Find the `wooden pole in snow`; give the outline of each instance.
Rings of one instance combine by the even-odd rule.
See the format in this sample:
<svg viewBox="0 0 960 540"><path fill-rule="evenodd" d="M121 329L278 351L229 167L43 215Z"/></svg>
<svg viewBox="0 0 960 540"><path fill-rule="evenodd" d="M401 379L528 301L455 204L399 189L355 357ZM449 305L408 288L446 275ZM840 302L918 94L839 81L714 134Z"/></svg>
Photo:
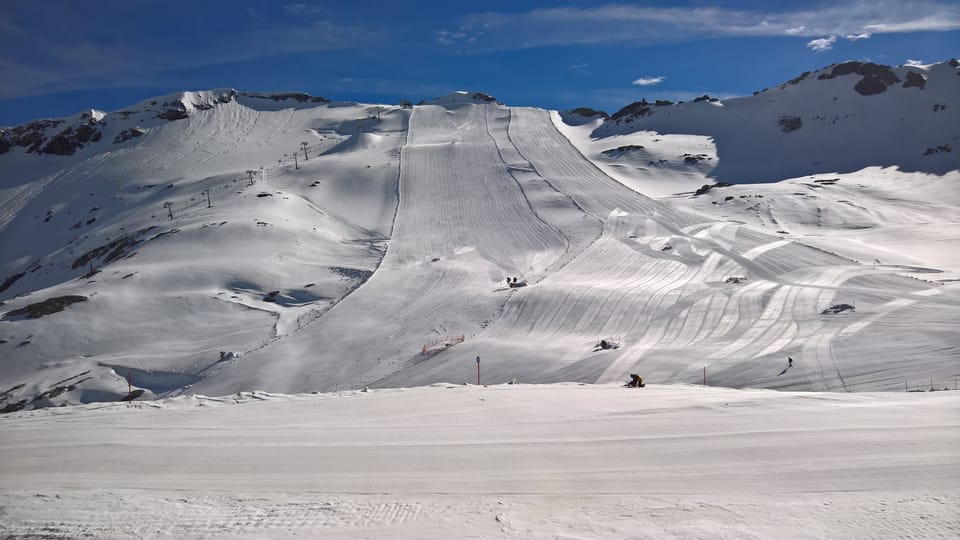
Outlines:
<svg viewBox="0 0 960 540"><path fill-rule="evenodd" d="M703 370L703 385L706 386L706 368L704 365Z"/></svg>
<svg viewBox="0 0 960 540"><path fill-rule="evenodd" d="M480 363L480 356L476 356L477 370L477 386L481 385Z"/></svg>

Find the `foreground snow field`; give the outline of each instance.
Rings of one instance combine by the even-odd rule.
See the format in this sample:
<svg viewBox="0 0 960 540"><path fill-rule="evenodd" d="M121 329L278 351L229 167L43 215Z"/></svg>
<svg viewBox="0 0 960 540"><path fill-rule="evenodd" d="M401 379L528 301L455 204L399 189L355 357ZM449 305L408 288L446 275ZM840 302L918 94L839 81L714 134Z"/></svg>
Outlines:
<svg viewBox="0 0 960 540"><path fill-rule="evenodd" d="M637 390L611 385L550 385L454 386L293 395L248 393L222 398L186 397L132 405L97 404L15 413L0 417L0 535L54 538L96 537L347 538L777 538L955 537L960 531L960 392L859 394L805 393L657 385Z"/></svg>

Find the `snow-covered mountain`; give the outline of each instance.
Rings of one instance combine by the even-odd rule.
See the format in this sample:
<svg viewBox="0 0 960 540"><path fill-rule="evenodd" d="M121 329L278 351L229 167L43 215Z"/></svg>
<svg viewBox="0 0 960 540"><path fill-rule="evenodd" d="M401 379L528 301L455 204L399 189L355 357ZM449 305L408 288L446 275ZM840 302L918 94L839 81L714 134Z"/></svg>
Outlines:
<svg viewBox="0 0 960 540"><path fill-rule="evenodd" d="M150 99L118 112L89 111L61 120L41 120L0 132L0 408L19 408L124 398L131 387L145 398L184 392L223 394L243 390L294 392L365 386L401 386L476 379L478 356L484 382L615 381L635 371L658 382L700 382L725 386L833 390L898 389L906 379L952 378L959 346L952 327L960 314L960 262L951 247L960 236L959 76L956 61L928 66L889 68L860 63L832 66L752 97L671 105L636 103L607 118L588 110L566 113L505 106L481 92L459 92L412 107L337 103L300 93L188 92ZM784 181L772 184L694 189L722 181Z"/></svg>
<svg viewBox="0 0 960 540"><path fill-rule="evenodd" d="M687 163L706 169L711 178L730 183L770 182L817 173L853 172L869 166L895 166L904 171L943 173L957 169L960 159L960 107L955 106L960 91L959 62L955 60L931 65L890 67L864 62L848 62L801 75L777 87L756 92L753 96L720 101L705 95L690 102L640 101L624 107L596 128L593 137L602 139L642 131L710 137L709 145L691 150L689 156L663 155L654 143L613 157L641 166L658 167L688 156Z"/></svg>

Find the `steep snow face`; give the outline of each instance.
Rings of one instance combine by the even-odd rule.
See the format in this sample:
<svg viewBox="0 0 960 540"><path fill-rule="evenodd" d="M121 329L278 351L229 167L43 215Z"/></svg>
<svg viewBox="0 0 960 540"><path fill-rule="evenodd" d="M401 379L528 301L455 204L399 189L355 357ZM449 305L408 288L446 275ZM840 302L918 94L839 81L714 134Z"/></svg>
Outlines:
<svg viewBox="0 0 960 540"><path fill-rule="evenodd" d="M461 92L413 109L344 103L293 93L258 94L218 90L170 94L119 112L82 114L35 131L39 138L12 143L0 157L0 357L0 406L3 410L123 398L130 391L147 398L185 392L220 394L256 389L295 392L366 386L406 386L475 379L479 358L484 382L616 381L638 371L655 381L702 382L724 386L827 390L900 390L905 379L949 379L957 345L953 327L960 314L956 259L942 249L956 238L960 201L956 173L913 175L889 168L820 176L751 189L715 187L690 198L722 166L748 168L754 157L728 152L721 136L626 129L673 111L690 124L734 129L725 111L758 106L764 95L737 101L667 105L630 123L584 117L570 125L558 113L499 105L489 96ZM923 83L887 85L887 75L876 75L885 91L855 98L872 101L897 94L910 104L938 93L941 66L930 66ZM799 94L871 76L828 69L768 94L803 103ZM95 122L101 136L62 156L42 150L71 122ZM819 160L836 160L844 132L822 128L833 146L806 148ZM806 128L783 131L773 112L759 109L785 138ZM850 120L860 134L875 125L859 116ZM930 115L960 108L954 96ZM952 149L923 156L934 160L957 155ZM911 131L902 131L895 140L915 141Z"/></svg>
<svg viewBox="0 0 960 540"><path fill-rule="evenodd" d="M600 140L642 131L710 137L716 148L716 158L706 174L714 180L733 183L770 182L814 173L853 172L868 166L898 166L901 170L943 173L960 168L960 68L946 62L927 66L902 66L894 68L853 62L806 74L776 88L762 91L750 97L719 101L706 99L680 104L638 102L615 114L595 129L591 136ZM662 157L653 154L641 156L655 168ZM670 156L674 161L684 156Z"/></svg>

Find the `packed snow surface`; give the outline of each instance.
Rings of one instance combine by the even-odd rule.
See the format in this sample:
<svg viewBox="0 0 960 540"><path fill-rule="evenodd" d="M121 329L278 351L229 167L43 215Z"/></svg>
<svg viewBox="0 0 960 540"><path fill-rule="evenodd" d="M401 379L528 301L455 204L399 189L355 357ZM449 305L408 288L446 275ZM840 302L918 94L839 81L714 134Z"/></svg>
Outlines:
<svg viewBox="0 0 960 540"><path fill-rule="evenodd" d="M247 393L222 398L186 397L132 404L95 404L0 415L0 533L14 537L75 538L288 538L780 538L955 537L960 530L960 393L804 393L660 385L637 389L608 385L559 385L443 386L298 395Z"/></svg>
<svg viewBox="0 0 960 540"><path fill-rule="evenodd" d="M97 111L0 130L0 407L4 411L122 399L132 390L141 399L196 393L219 395L256 390L290 393L472 381L478 356L489 383L613 382L638 372L651 381L798 390L869 391L949 384L958 373L960 302L960 116L960 78L955 64L892 68L854 64L828 67L752 97L665 105L635 104L632 114L603 120L503 104L481 92L457 92L411 108L334 102L300 93L246 93L227 89L171 94L106 114ZM863 80L849 69L874 70L896 83L868 96L855 89ZM725 179L766 181L726 187Z"/></svg>

